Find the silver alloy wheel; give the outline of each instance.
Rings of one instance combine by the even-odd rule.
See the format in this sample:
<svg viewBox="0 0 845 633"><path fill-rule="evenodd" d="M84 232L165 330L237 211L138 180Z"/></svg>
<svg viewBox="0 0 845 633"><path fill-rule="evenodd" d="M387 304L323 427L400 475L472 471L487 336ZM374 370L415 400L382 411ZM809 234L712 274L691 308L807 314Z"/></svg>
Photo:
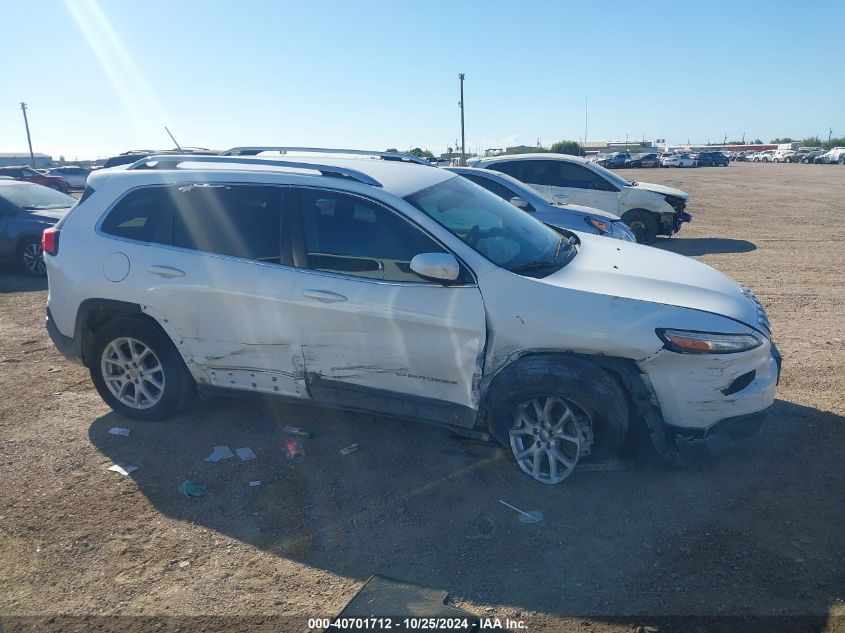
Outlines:
<svg viewBox="0 0 845 633"><path fill-rule="evenodd" d="M43 251L40 244L36 242L30 242L23 247L22 252L23 263L27 271L33 274L42 275L46 272L46 266L43 257Z"/></svg>
<svg viewBox="0 0 845 633"><path fill-rule="evenodd" d="M562 481L572 473L584 448L585 439L579 424L579 415L582 420L581 424L589 424L585 414L573 404L559 397L552 396L532 399L516 406L513 410L513 427L509 432L510 443L515 459L522 470L537 481L546 484L556 484Z"/></svg>
<svg viewBox="0 0 845 633"><path fill-rule="evenodd" d="M105 383L113 395L123 404L135 409L149 409L160 401L164 392L165 382L164 370L158 358L151 348L137 339L122 337L113 340L104 348L101 358L101 372Z"/></svg>

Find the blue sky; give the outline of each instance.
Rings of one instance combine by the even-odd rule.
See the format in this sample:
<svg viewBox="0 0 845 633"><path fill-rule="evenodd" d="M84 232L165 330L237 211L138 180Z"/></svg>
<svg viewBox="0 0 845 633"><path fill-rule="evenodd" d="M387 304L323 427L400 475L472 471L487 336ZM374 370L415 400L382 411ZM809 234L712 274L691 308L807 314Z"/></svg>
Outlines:
<svg viewBox="0 0 845 633"><path fill-rule="evenodd" d="M21 151L27 146L18 102L28 102L34 149L70 159L103 156L133 148L172 146L163 128L166 123L181 144L220 148L249 144L298 144L371 148L423 146L440 153L459 138L458 73L465 72L467 149L582 138L584 134L585 97L589 97L589 139L665 138L672 142L720 141L724 136L769 139L776 136L845 135L845 56L841 44L845 2L744 1L648 2L529 0L485 1L393 1L147 0L140 2L80 0L4 1L0 35L6 59L0 90L0 151Z"/></svg>

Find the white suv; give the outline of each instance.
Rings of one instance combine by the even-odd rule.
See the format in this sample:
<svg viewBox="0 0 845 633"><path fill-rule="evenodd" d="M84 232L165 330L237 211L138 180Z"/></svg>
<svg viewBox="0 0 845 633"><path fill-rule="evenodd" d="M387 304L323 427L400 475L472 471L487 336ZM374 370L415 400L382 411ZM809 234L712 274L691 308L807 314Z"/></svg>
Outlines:
<svg viewBox="0 0 845 633"><path fill-rule="evenodd" d="M621 217L623 221L634 233L640 243L652 243L657 235L671 235L679 231L682 223L691 221L691 217L685 210L689 195L680 190L655 184L632 182L595 163L579 157L553 153L530 153L468 160L468 165L503 172L533 187L547 196L564 204L576 204L596 208Z"/></svg>
<svg viewBox="0 0 845 633"><path fill-rule="evenodd" d="M773 399L780 365L764 309L751 293L710 267L689 258L635 244L577 232L561 235L487 190L446 170L401 161L400 154L375 153L369 158L334 157L150 156L130 166L93 172L79 204L42 238L49 278L47 329L62 354L87 366L98 392L117 413L138 420L172 417L194 394L251 393L440 423L469 434L490 432L511 450L521 469L540 483L564 480L583 456L613 453L634 426L646 425L658 450L670 460L735 439L753 436Z"/></svg>

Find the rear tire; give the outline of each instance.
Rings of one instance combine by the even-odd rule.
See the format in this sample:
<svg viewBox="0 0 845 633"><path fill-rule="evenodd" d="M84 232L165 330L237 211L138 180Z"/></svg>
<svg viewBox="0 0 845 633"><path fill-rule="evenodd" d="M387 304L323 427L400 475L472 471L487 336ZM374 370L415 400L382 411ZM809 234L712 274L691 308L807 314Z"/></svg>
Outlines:
<svg viewBox="0 0 845 633"><path fill-rule="evenodd" d="M647 211L640 209L635 209L627 212L623 214L622 219L634 233L638 243L645 244L649 244L655 241L657 233L657 222L653 214Z"/></svg>
<svg viewBox="0 0 845 633"><path fill-rule="evenodd" d="M194 383L179 353L167 335L152 323L140 318L120 318L108 323L97 331L92 342L88 363L92 381L103 400L116 412L130 419L146 421L163 420L176 414L187 404L194 392Z"/></svg>
<svg viewBox="0 0 845 633"><path fill-rule="evenodd" d="M606 457L616 453L624 441L628 428L629 411L626 397L621 387L603 370L584 359L544 355L524 357L503 370L490 386L487 407L490 430L499 442L509 447L521 470L542 484L558 484L571 474L580 458L588 452L591 456Z"/></svg>

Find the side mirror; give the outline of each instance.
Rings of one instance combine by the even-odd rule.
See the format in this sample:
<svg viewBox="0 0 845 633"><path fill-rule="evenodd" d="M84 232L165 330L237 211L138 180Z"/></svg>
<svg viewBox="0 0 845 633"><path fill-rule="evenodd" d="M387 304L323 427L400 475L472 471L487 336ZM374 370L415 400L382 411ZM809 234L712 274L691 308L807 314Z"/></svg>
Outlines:
<svg viewBox="0 0 845 633"><path fill-rule="evenodd" d="M460 266L456 258L452 255L448 253L422 253L413 257L410 263L411 270L423 277L431 279L446 281L455 281L458 277L460 273Z"/></svg>
<svg viewBox="0 0 845 633"><path fill-rule="evenodd" d="M528 202L518 196L513 196L509 201L512 205L516 207L524 210L528 210L530 206Z"/></svg>

